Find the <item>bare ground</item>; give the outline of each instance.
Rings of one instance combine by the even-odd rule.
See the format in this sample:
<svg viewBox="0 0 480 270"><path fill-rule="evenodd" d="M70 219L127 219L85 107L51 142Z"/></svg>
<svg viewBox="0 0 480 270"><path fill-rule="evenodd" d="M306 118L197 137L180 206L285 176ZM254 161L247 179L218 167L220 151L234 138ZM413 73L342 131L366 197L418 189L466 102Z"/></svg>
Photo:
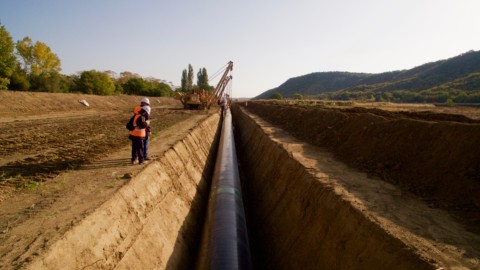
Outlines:
<svg viewBox="0 0 480 270"><path fill-rule="evenodd" d="M249 102L247 109L284 129L300 139L318 146L325 147L350 166L399 186L404 190L417 195L432 206L448 210L473 231L479 232L480 224L480 137L480 120L472 119L461 114L461 108L456 108L456 114L449 114L433 111L434 107L426 111L391 111L374 108L341 108L309 107L256 102ZM475 113L469 108L469 115L479 115L480 109L476 108Z"/></svg>
<svg viewBox="0 0 480 270"><path fill-rule="evenodd" d="M320 119L324 112L318 108L306 112L295 108L273 107L249 103L250 113L243 109L235 111L239 143L237 149L240 155L240 165L251 169L245 172L244 180L249 226L254 228L252 238L255 262L264 269L370 269L478 269L480 261L480 235L470 231L452 215L452 209L448 212L425 202L425 197L414 194L401 185L360 170L340 160L338 153L306 142L298 137L306 134L324 136L316 127L324 122L335 123L344 127L349 138L340 141L343 129L333 125L327 130L337 134L330 137L332 144L341 141L353 145L349 153L352 158L365 154L357 144L362 141L361 133L347 128L348 120L341 121L342 111L327 111L329 116ZM411 178L409 185L414 187L416 178ZM262 119L259 114L276 122ZM352 116L354 124L360 121ZM363 121L359 126L363 131ZM317 132L303 130L308 128ZM453 181L450 186L457 185Z"/></svg>
<svg viewBox="0 0 480 270"><path fill-rule="evenodd" d="M406 194L410 194L427 204L431 208L445 211L469 233L480 235L480 121L461 114L461 108L456 108L454 115L435 111L431 108L427 111L392 111L368 108L330 108L319 106L302 106L263 102L249 102L247 109L302 140L326 149L337 158L349 166L394 185ZM468 248L476 251L470 254L479 263L478 251L480 247L478 243ZM479 115L480 109L469 108L469 115ZM416 224L415 220L409 220L405 223ZM440 227L449 227L448 222ZM416 230L423 230L417 225ZM452 227L449 232L457 230Z"/></svg>
<svg viewBox="0 0 480 270"><path fill-rule="evenodd" d="M90 213L110 197L133 176L143 169L143 165L130 166L130 143L125 125L130 116L130 112L141 98L128 96L108 97L68 94L13 92L0 92L0 262L0 268L10 269L20 267L42 252L47 246ZM208 113L182 110L178 101L166 98L152 98L152 122L153 134L151 142L150 157L157 158L203 119L207 117ZM77 101L86 98L91 107L85 107Z"/></svg>
<svg viewBox="0 0 480 270"><path fill-rule="evenodd" d="M14 92L0 92L0 269L20 268L37 256L109 198L133 176L145 167L129 165L130 148L125 125L131 110L139 101L140 97L121 96L117 97L99 97L86 95ZM403 200L404 194L409 194L426 202L429 208L446 210L477 236L480 217L479 184L479 126L475 110L470 111L467 121L457 112L446 115L435 112L393 112L388 110L352 108L346 110L279 106L257 106L249 103L248 109L303 140L326 149L350 166L382 179L386 183L376 183L384 189L398 188ZM191 111L180 110L180 104L172 99L155 99L152 105L154 137L151 143L152 157L159 156L207 115ZM380 208L386 213L397 211L400 221L413 233L434 228L421 228L425 221L410 219L408 214L400 214L409 209L420 211L417 205L408 205L393 209L376 204L383 192L368 192L371 209ZM463 249L472 251L468 255L478 266L478 245ZM435 226L446 227L445 231L458 231L449 222ZM91 106L83 108L78 99L87 99ZM368 188L368 178L363 185L353 184L357 188ZM438 248L450 248L446 245Z"/></svg>

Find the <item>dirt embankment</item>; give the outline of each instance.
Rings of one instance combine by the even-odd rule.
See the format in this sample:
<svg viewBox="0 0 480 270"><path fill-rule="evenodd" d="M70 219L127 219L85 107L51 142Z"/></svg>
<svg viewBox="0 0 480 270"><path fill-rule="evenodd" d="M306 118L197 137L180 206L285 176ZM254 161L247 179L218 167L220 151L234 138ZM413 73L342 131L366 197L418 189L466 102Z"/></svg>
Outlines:
<svg viewBox="0 0 480 270"><path fill-rule="evenodd" d="M0 91L0 116L5 117L22 118L33 115L40 115L80 111L85 113L117 111L127 110L130 111L132 106L138 105L142 97L125 95L117 96L102 96L82 94L60 93L26 92L10 91ZM171 98L156 97L151 99L151 107L174 107L181 108L180 102ZM86 107L79 102L81 100L86 100L90 106Z"/></svg>
<svg viewBox="0 0 480 270"><path fill-rule="evenodd" d="M471 230L479 231L480 221L480 123L460 116L426 113L387 112L382 110L357 108L344 110L315 107L311 108L274 105L252 102L248 102L248 110L275 124L301 139L319 146L326 147L342 160L348 164L363 171L381 178L421 197L432 206L448 210L469 226Z"/></svg>
<svg viewBox="0 0 480 270"><path fill-rule="evenodd" d="M0 265L0 269L21 268L40 255L54 243L110 198L144 168L144 166L130 166L130 142L125 124L130 117L133 107L138 105L141 97L127 96L108 97L88 95L0 91ZM152 128L153 132L150 143L150 158L157 159L178 141L183 139L191 130L215 111L205 113L181 110L181 103L171 98L151 98L152 112ZM91 106L86 107L79 103L78 99L86 99ZM207 148L198 142L203 151ZM183 172L177 172L181 176Z"/></svg>
<svg viewBox="0 0 480 270"><path fill-rule="evenodd" d="M262 120L234 114L243 159L241 165L250 180L245 183L247 211L257 269L432 269L442 266L453 269L478 268L479 237L467 232L445 213L421 204L404 190L411 191L430 203L448 209L462 217L471 216L470 224L478 223L478 149L478 124L443 121L436 116L432 119L378 115L384 112L357 110L344 111L314 108L307 109L249 103L248 108L299 137L300 141ZM171 99L153 101L154 127L160 128L151 141L152 152L162 154L145 167L128 165L129 148L124 125L134 104L138 104L140 97L101 97L88 95L9 92L0 92L0 122L2 146L0 192L9 186L15 193L0 204L0 268L27 267L34 269L68 268L72 269L97 268L190 269L194 260L208 188L207 183L219 115L212 116L195 129L190 129L200 117L177 129L160 129L168 118L177 123L186 113L175 110L180 103ZM304 141L326 147L347 163L386 180L373 179L344 165L328 152L323 152ZM100 114L103 127L99 132L96 116ZM177 133L188 134L183 140L174 139ZM85 98L92 106L84 107L79 101ZM16 138L10 130L22 135Z"/></svg>
<svg viewBox="0 0 480 270"><path fill-rule="evenodd" d="M317 147L297 138L257 116L234 106L235 127L240 166L244 174L243 181L248 225L255 266L261 269L439 269L477 269L480 264L480 236L467 231L447 212L429 207L426 203L395 185L368 175L346 165L324 147ZM295 111L286 110L296 122L286 122L294 127L300 123L307 126L306 117L296 118ZM267 108L266 116L285 113L282 108ZM336 111L331 111L328 119L334 123Z"/></svg>
<svg viewBox="0 0 480 270"><path fill-rule="evenodd" d="M206 204L209 190L209 182L215 161L216 144L218 140L219 114L211 116L188 134L185 138L174 145L160 158L147 166L143 171L133 178L100 207L69 231L43 254L37 256L27 269L84 269L88 268L101 269L191 269L195 259Z"/></svg>

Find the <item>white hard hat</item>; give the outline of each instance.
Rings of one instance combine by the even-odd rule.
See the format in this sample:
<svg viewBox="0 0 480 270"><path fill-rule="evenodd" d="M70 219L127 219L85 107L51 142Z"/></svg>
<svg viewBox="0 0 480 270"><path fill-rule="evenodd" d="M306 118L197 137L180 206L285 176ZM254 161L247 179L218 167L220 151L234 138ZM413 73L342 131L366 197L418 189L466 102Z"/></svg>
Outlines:
<svg viewBox="0 0 480 270"><path fill-rule="evenodd" d="M141 101L142 102L147 103L145 104L150 104L150 103L149 99L145 97L146 98L142 98Z"/></svg>
<svg viewBox="0 0 480 270"><path fill-rule="evenodd" d="M151 110L150 106L143 106L142 109L145 110L150 116Z"/></svg>

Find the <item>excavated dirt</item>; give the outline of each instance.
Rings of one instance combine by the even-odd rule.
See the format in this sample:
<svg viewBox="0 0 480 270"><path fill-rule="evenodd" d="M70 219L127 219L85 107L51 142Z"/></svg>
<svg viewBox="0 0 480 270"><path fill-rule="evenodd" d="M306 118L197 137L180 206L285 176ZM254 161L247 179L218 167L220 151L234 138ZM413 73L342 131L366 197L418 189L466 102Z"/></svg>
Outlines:
<svg viewBox="0 0 480 270"><path fill-rule="evenodd" d="M190 131L182 140L177 142L159 158L151 163L103 204L57 241L40 256L36 257L27 269L168 269L192 269L196 254L209 190L209 181L215 160L215 145L219 129L219 114L214 114Z"/></svg>
<svg viewBox="0 0 480 270"><path fill-rule="evenodd" d="M451 269L476 269L480 267L480 238L478 233L480 213L480 148L480 124L476 121L457 116L422 113L389 112L361 108L341 109L274 105L258 102L249 102L246 110L270 122L263 123L255 117L254 124L242 117L241 109L236 110L236 121L243 167L248 168L246 175L247 213L250 218L255 246L262 255L255 261L267 269L290 269L309 268L320 265L327 269L434 269L441 266ZM268 136L275 142L269 146L269 140ZM292 135L284 135L284 129Z"/></svg>
<svg viewBox="0 0 480 270"><path fill-rule="evenodd" d="M439 269L480 269L479 207L480 123L472 118L428 112L397 112L364 108L334 109L275 105L249 102L247 108L233 107L233 114L254 265L255 269ZM150 144L153 160L145 166L129 165L130 149L125 124L141 97L128 96L106 97L83 95L0 91L0 269L191 269L195 261L219 130L219 115L215 110L205 113L181 110L180 102L166 98L152 99L153 138ZM87 108L78 102L84 98L91 104Z"/></svg>
<svg viewBox="0 0 480 270"><path fill-rule="evenodd" d="M141 97L129 96L107 97L88 95L18 92L0 91L0 268L6 269L20 268L45 252L49 247L111 197L123 186L140 173L144 166L131 166L129 162L130 158L130 143L125 125L130 117L132 108L138 104ZM195 127L214 112L204 113L182 110L179 102L170 98L151 98L153 135L150 145L150 156L155 159L159 158L179 140L183 138ZM78 102L82 99L86 99L90 106L86 107Z"/></svg>
<svg viewBox="0 0 480 270"><path fill-rule="evenodd" d="M472 229L480 233L480 121L470 119L460 115L452 115L429 112L389 112L381 110L360 108L338 109L316 107L312 108L251 103L248 104L248 110L290 132L296 137L318 146L326 147L344 162L371 175L377 176L388 182L401 186L405 190L413 193L422 198L432 206L448 210Z"/></svg>

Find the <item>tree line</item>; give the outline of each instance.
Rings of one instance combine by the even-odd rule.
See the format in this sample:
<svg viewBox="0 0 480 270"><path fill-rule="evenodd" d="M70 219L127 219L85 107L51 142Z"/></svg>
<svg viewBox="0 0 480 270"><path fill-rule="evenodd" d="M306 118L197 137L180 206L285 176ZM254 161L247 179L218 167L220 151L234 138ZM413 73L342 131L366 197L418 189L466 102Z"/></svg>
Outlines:
<svg viewBox="0 0 480 270"><path fill-rule="evenodd" d="M181 82L181 86L178 90L182 92L187 92L195 89L212 90L214 89L214 87L209 85L209 79L208 74L206 68L200 68L197 74L197 83L195 86L193 83L194 75L194 71L193 67L190 63L188 66L188 70L184 69L182 72Z"/></svg>
<svg viewBox="0 0 480 270"><path fill-rule="evenodd" d="M21 40L14 42L10 34L4 26L0 24L0 90L32 91L51 92L80 93L102 95L114 95L121 94L155 96L174 96L174 90L167 84L162 82L158 79L152 77L144 78L137 74L127 71L120 73L119 75L112 71L105 71L89 70L70 75L61 74L61 61L55 53L44 43L39 41L33 42L31 38L27 36Z"/></svg>

